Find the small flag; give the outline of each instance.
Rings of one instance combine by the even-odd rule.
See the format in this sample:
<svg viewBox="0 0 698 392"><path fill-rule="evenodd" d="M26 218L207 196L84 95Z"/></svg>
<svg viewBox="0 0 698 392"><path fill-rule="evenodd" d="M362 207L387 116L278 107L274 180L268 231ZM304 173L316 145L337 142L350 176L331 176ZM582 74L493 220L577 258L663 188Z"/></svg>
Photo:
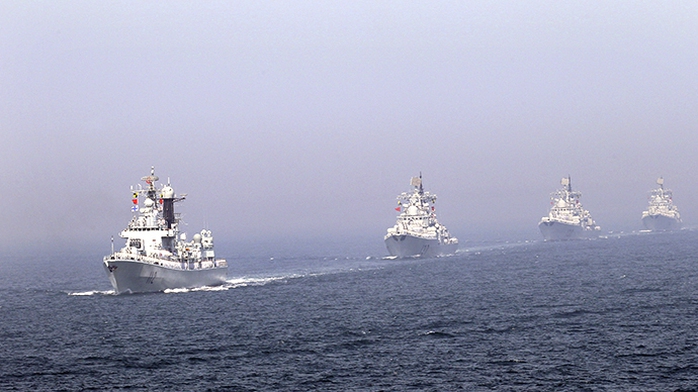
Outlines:
<svg viewBox="0 0 698 392"><path fill-rule="evenodd" d="M401 212L401 208L400 207L396 207L395 210L399 212L400 210Z"/></svg>
<svg viewBox="0 0 698 392"><path fill-rule="evenodd" d="M139 206L135 205L133 206L132 206L131 210L133 211L131 212L136 212L138 211L138 207Z"/></svg>

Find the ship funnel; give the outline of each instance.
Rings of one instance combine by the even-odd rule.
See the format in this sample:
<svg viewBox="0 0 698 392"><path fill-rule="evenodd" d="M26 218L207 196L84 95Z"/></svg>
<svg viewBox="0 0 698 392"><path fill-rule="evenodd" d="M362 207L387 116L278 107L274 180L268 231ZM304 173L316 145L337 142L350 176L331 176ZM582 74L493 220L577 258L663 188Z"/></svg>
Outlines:
<svg viewBox="0 0 698 392"><path fill-rule="evenodd" d="M168 229L171 229L173 224L175 220L174 207L174 192L173 188L168 185L163 188L161 194L163 210L163 218L165 219Z"/></svg>

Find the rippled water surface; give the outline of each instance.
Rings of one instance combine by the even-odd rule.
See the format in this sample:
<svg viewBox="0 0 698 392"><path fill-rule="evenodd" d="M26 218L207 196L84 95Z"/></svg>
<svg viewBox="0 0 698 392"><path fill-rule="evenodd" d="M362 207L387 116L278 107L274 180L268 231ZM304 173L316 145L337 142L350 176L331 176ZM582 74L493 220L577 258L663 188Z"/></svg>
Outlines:
<svg viewBox="0 0 698 392"><path fill-rule="evenodd" d="M40 257L4 257L0 262L0 390L82 390L397 391L413 390L588 391L698 391L698 233L689 231L668 234L640 234L562 243L463 244L460 253L452 257L424 260L386 260L373 244L362 253L360 243L349 250L325 250L320 242L311 249L278 249L274 255L237 255L229 257L229 283L221 287L142 295L113 295L97 254L71 258L55 255Z"/></svg>

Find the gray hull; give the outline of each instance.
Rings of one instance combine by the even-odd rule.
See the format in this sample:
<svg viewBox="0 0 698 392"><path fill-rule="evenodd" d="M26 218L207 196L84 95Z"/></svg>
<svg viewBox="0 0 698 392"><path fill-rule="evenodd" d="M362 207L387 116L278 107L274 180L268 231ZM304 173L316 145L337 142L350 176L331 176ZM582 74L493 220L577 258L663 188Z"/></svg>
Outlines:
<svg viewBox="0 0 698 392"><path fill-rule="evenodd" d="M106 260L103 266L117 294L128 293L160 292L168 289L222 285L226 281L227 267L195 270L185 270L165 268L165 267L132 260L115 260Z"/></svg>
<svg viewBox="0 0 698 392"><path fill-rule="evenodd" d="M438 240L431 240L408 235L394 235L386 238L385 241L386 246L391 256L396 256L401 258L408 257L431 257L454 254L458 248L458 244L440 244Z"/></svg>
<svg viewBox="0 0 698 392"><path fill-rule="evenodd" d="M588 233L579 225L574 225L557 222L544 222L539 222L539 228L545 240L550 240L554 241L559 240L567 240L583 238L587 238L589 233Z"/></svg>
<svg viewBox="0 0 698 392"><path fill-rule="evenodd" d="M681 225L680 221L676 219L662 215L647 215L642 220L644 225L648 230L657 231L663 231L680 229Z"/></svg>

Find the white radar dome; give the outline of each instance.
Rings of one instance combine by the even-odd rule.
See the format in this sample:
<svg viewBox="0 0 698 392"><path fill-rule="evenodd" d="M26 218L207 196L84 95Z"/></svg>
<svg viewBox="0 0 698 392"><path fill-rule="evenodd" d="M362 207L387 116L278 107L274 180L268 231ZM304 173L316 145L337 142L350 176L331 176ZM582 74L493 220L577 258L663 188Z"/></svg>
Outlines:
<svg viewBox="0 0 698 392"><path fill-rule="evenodd" d="M193 239L194 243L201 243L202 236L201 235L197 233L198 234L194 234Z"/></svg>
<svg viewBox="0 0 698 392"><path fill-rule="evenodd" d="M162 198L171 199L169 198L174 198L174 191L172 187L168 185L162 188Z"/></svg>
<svg viewBox="0 0 698 392"><path fill-rule="evenodd" d="M148 198L144 201L144 205L147 207L152 207L154 205L154 201L152 199Z"/></svg>

